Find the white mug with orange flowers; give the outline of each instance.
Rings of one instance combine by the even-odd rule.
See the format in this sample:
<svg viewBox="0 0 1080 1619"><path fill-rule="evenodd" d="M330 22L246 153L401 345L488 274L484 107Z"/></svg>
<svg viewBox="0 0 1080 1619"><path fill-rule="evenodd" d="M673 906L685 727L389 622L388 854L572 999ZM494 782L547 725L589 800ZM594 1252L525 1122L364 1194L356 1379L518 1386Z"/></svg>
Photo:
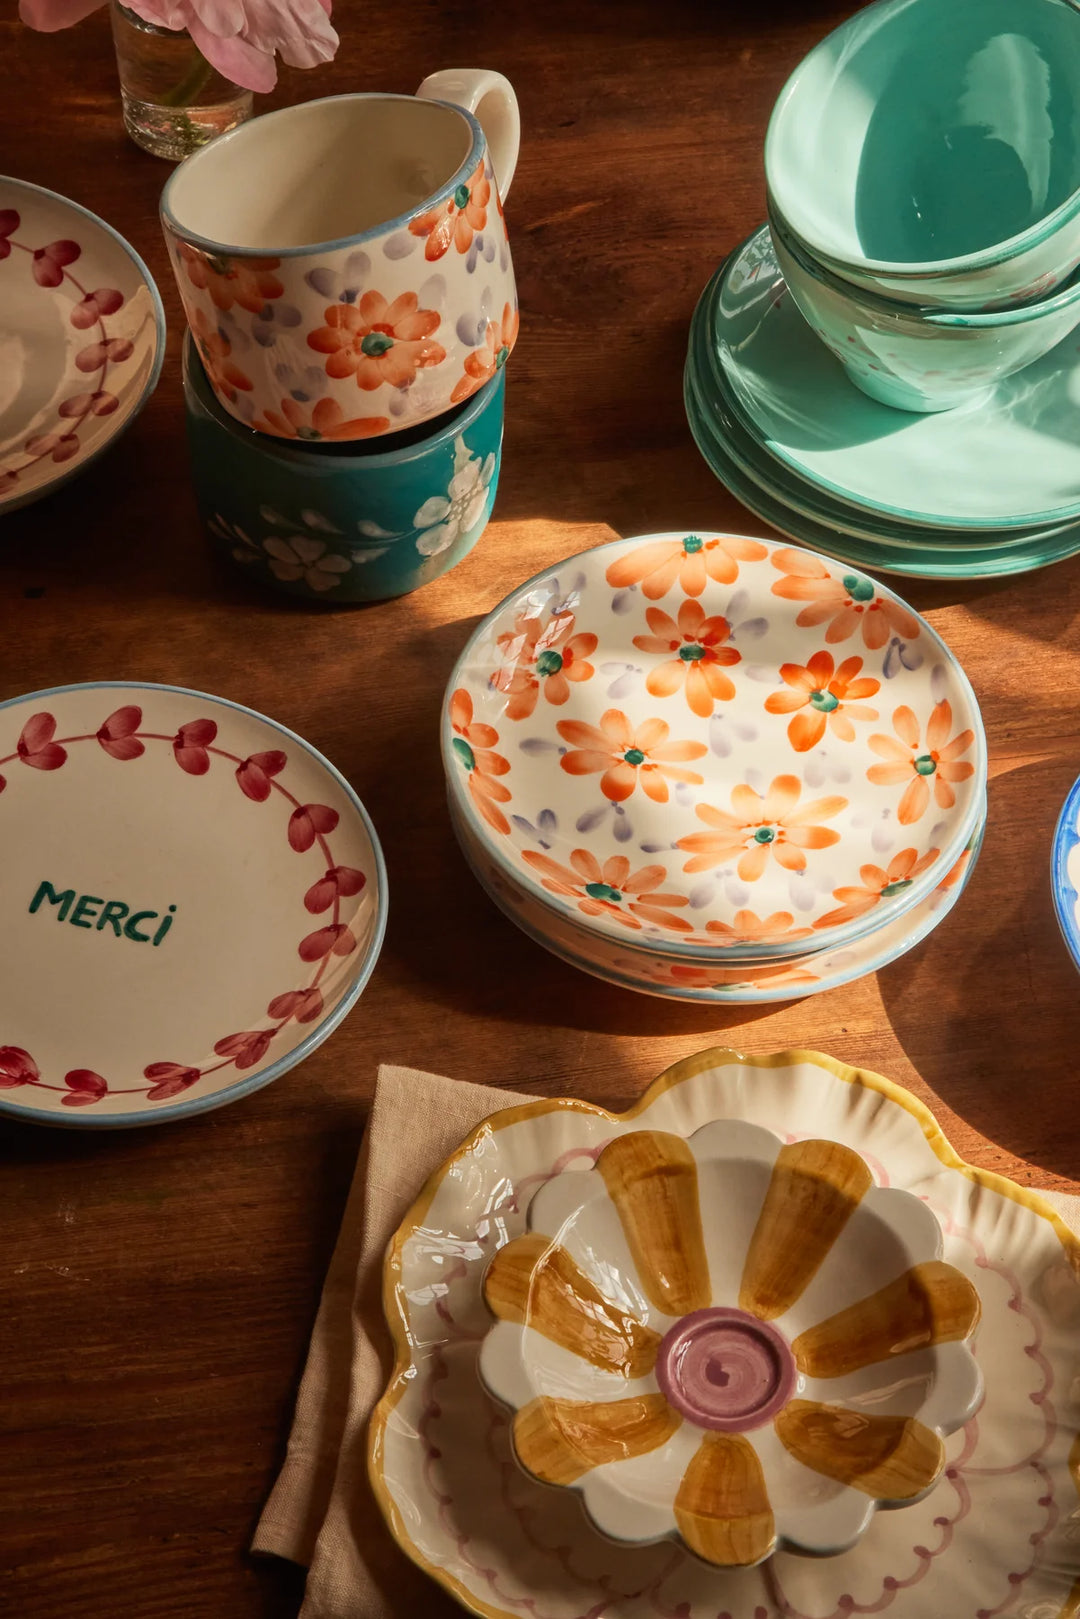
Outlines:
<svg viewBox="0 0 1080 1619"><path fill-rule="evenodd" d="M408 427L441 415L479 389L505 362L518 335L517 295L502 206L516 163L521 129L515 92L503 75L487 70L449 70L426 78L416 95L353 94L310 101L262 116L219 138L180 165L162 192L161 216L184 308L213 389L231 415L263 433L298 440L358 440Z"/></svg>

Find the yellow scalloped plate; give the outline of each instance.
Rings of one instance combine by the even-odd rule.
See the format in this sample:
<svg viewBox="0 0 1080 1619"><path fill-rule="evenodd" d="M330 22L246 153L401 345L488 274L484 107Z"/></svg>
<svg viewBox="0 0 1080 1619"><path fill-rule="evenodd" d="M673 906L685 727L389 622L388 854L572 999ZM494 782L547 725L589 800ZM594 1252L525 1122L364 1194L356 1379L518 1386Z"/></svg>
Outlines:
<svg viewBox="0 0 1080 1619"><path fill-rule="evenodd" d="M396 1351L395 1371L370 1423L369 1470L374 1494L401 1549L471 1612L487 1619L838 1619L867 1612L911 1619L1007 1614L1016 1619L1070 1619L1080 1613L1080 1493L1080 1242L1038 1196L960 1159L925 1106L890 1080L802 1049L755 1058L718 1048L674 1064L622 1115L570 1098L508 1108L481 1124L429 1180L389 1245L383 1297ZM950 1440L946 1475L923 1503L879 1515L852 1552L813 1560L782 1553L751 1570L726 1573L708 1567L668 1540L646 1548L619 1545L591 1530L571 1492L548 1489L527 1478L512 1460L506 1415L484 1394L475 1371L480 1344L489 1324L479 1285L490 1255L523 1230L529 1198L552 1174L590 1164L611 1137L642 1126L687 1134L723 1117L759 1122L789 1140L825 1136L860 1151L880 1184L904 1187L925 1199L943 1225L946 1258L974 1280L984 1308L977 1349L987 1395L979 1415Z"/></svg>

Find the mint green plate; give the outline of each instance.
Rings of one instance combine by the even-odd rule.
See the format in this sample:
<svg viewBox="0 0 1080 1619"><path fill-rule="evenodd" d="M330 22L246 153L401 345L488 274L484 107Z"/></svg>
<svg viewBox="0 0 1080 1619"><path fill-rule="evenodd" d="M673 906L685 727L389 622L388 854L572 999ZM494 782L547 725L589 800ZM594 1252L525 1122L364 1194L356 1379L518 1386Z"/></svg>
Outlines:
<svg viewBox="0 0 1080 1619"><path fill-rule="evenodd" d="M841 366L811 330L788 294L774 256L766 225L731 255L709 285L696 314L693 364L700 394L706 399L721 385L752 438L797 479L857 510L939 530L1008 530L1058 526L1080 517L1080 342L1074 333L1039 361L998 384L986 399L933 415L903 412L871 400L850 384Z"/></svg>
<svg viewBox="0 0 1080 1619"><path fill-rule="evenodd" d="M874 571L928 578L984 578L1023 573L1080 553L1080 522L1011 537L1002 544L983 546L939 531L940 539L931 530L885 533L853 532L847 525L839 502L831 513L823 496L811 503L804 498L798 504L767 466L768 458L729 417L721 426L715 408L706 406L698 394L691 360L687 361L685 399L690 427L701 453L718 478L749 509L781 533L836 558ZM920 531L928 536L924 544L908 536Z"/></svg>

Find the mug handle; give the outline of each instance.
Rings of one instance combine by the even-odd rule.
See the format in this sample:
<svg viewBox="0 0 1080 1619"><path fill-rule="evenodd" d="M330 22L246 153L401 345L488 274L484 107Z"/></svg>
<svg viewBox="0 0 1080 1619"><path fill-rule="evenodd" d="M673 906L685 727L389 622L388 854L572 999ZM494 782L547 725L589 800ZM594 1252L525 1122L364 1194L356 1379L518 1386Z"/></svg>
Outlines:
<svg viewBox="0 0 1080 1619"><path fill-rule="evenodd" d="M500 197L506 200L516 167L520 141L520 116L516 94L509 80L497 71L480 69L448 69L426 77L415 94L419 97L452 103L474 114L481 126L489 147Z"/></svg>

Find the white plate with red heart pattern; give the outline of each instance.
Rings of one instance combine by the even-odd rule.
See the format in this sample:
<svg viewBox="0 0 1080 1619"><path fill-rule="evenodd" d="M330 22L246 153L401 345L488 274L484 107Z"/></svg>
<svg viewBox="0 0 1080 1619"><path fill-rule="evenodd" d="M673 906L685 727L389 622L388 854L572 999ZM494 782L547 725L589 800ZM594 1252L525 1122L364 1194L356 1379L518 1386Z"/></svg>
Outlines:
<svg viewBox="0 0 1080 1619"><path fill-rule="evenodd" d="M364 807L343 776L308 744L273 721L221 698L173 687L105 682L46 690L0 705L0 831L6 856L0 867L0 1113L45 1124L114 1127L156 1123L206 1111L258 1089L298 1063L335 1028L359 996L378 958L388 913L385 868L376 833Z"/></svg>

